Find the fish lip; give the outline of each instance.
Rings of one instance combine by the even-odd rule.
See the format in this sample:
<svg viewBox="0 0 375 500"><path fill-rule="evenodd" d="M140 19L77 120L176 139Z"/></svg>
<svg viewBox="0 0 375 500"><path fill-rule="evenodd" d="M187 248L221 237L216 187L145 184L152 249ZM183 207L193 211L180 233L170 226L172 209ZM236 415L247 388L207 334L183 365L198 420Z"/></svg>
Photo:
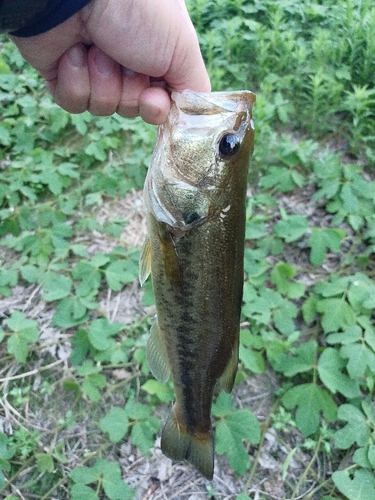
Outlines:
<svg viewBox="0 0 375 500"><path fill-rule="evenodd" d="M176 104L179 110L187 114L193 115L208 114L215 114L225 112L237 112L242 110L251 109L256 100L256 95L250 91L246 90L210 92L197 92L186 89L181 92L173 91L171 97Z"/></svg>

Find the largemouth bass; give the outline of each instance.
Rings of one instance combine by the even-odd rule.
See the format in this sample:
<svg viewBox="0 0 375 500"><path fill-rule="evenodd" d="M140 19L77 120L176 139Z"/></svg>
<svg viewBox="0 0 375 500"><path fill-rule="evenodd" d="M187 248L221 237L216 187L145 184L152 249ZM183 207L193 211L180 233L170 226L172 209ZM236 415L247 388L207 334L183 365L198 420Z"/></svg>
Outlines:
<svg viewBox="0 0 375 500"><path fill-rule="evenodd" d="M175 460L187 459L205 478L212 479L214 467L213 433L211 426L211 407L215 384L229 393L232 389L237 369L241 304L242 300L245 212L248 166L254 138L252 111L255 95L249 91L198 93L186 90L181 93L172 92L172 106L167 122L159 128L159 135L145 183L144 194L149 232L140 259L140 281L142 285L151 271L157 314L147 346L147 358L152 374L164 384L171 374L175 389L176 401L162 432L161 447L164 454Z"/></svg>

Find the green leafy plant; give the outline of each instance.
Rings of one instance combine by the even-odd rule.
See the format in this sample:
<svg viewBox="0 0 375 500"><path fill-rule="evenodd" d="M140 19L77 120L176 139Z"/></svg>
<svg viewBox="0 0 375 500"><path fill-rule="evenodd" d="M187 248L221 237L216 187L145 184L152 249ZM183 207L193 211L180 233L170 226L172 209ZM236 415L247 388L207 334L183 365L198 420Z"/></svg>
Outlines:
<svg viewBox="0 0 375 500"><path fill-rule="evenodd" d="M135 403L133 399L129 399L124 408L118 407L113 407L110 411L99 423L100 427L104 432L108 432L111 442L117 442L123 439L130 429L130 436L133 444L138 447L146 455L150 454L150 449L154 443L154 437L160 426L160 420L152 416L152 412L148 406L139 403Z"/></svg>
<svg viewBox="0 0 375 500"><path fill-rule="evenodd" d="M71 496L72 500L96 500L100 498L102 490L108 498L112 500L125 500L133 498L132 492L128 485L121 479L121 472L120 467L116 463L103 459L99 459L90 467L84 466L73 469L70 473L70 478L75 482L71 488ZM96 483L95 489L86 485Z"/></svg>
<svg viewBox="0 0 375 500"><path fill-rule="evenodd" d="M260 427L258 421L250 411L246 409L240 410L241 409L234 410L232 407L232 399L229 394L221 393L213 406L212 413L219 419L216 423L215 444L217 454L226 454L229 462L233 469L238 474L244 474L249 466L249 462L248 455L244 447L243 441L246 440L254 444L258 444L260 439Z"/></svg>
<svg viewBox="0 0 375 500"><path fill-rule="evenodd" d="M372 500L374 496L374 450L375 330L374 326L375 180L374 96L375 10L371 0L300 2L268 0L187 0L214 90L248 88L258 93L255 109L256 143L250 170L249 195L246 214L245 273L238 373L232 397L220 392L212 408L220 482L189 481L206 498L232 495L241 500L266 497ZM125 236L132 208L137 214L134 232L141 232L138 191L142 188L156 136L156 128L117 116L68 115L53 102L37 73L28 66L11 43L3 37L0 54L0 331L1 383L0 487L7 500L30 497L68 499L131 498L132 472L145 462L156 478L146 496L159 486L169 497L169 483L154 464L161 422L174 397L172 382L162 385L150 376L145 349L154 306L150 282L141 298L137 295L139 247ZM271 474L264 465L270 455L278 466ZM226 490L226 473L230 475L231 490ZM179 465L167 474L179 474ZM123 311L131 304L132 314Z"/></svg>
<svg viewBox="0 0 375 500"><path fill-rule="evenodd" d="M8 437L4 433L0 433L0 491L2 490L6 482L5 475L4 477L4 472L9 472L11 469L11 465L10 461L13 457L15 453L15 446L10 445Z"/></svg>
<svg viewBox="0 0 375 500"><path fill-rule="evenodd" d="M0 331L0 335L2 339L6 336L8 336L7 343L7 349L10 354L13 354L17 361L25 363L28 353L29 344L38 340L39 334L37 323L35 320L26 319L25 314L19 311L15 311L8 320L5 321L6 325L10 331L8 332Z"/></svg>

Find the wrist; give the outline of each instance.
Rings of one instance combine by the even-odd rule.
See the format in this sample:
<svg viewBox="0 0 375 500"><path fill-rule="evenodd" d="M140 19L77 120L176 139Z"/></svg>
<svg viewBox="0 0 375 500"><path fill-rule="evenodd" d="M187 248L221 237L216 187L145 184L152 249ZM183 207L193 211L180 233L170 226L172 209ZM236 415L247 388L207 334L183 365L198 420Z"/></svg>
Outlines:
<svg viewBox="0 0 375 500"><path fill-rule="evenodd" d="M29 37L38 35L46 32L54 28L68 19L88 4L91 0L62 0L58 1L54 0L49 0L45 8L36 15L24 26L10 33L10 35L20 37Z"/></svg>

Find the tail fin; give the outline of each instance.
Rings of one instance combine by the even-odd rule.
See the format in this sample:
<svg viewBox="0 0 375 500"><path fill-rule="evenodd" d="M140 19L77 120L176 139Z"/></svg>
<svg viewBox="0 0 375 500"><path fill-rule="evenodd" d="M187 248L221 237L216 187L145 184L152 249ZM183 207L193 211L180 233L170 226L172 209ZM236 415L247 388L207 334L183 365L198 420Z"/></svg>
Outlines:
<svg viewBox="0 0 375 500"><path fill-rule="evenodd" d="M161 449L165 455L174 460L181 460L185 459L189 462L196 468L198 472L208 479L212 481L214 469L214 450L212 432L202 433L190 433L179 425L174 407L163 429L161 439Z"/></svg>

